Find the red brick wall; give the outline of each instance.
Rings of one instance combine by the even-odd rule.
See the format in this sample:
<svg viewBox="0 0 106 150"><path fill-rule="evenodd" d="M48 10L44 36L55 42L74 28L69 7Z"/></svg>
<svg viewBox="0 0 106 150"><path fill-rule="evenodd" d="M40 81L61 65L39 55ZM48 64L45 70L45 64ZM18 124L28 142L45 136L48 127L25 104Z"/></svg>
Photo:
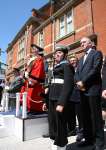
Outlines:
<svg viewBox="0 0 106 150"><path fill-rule="evenodd" d="M101 0L103 1L99 0L93 0L92 3L93 7L93 11L94 25L94 30L95 32L98 36L98 42L97 40L98 44L98 49L100 49L103 53L104 54L106 55L106 0Z"/></svg>
<svg viewBox="0 0 106 150"><path fill-rule="evenodd" d="M52 24L51 23L47 25L44 29L44 45L46 53L49 53L52 49L53 36L52 31Z"/></svg>
<svg viewBox="0 0 106 150"><path fill-rule="evenodd" d="M96 32L97 36L97 46L106 56L106 6L105 2L106 0L84 0L84 1L77 5L73 8L74 24L74 26L75 34L73 34L67 37L66 36L60 40L57 41L57 43L68 45L79 40L84 36L89 36ZM53 49L53 44L54 40L53 31L53 27L51 23L42 29L44 32L44 47L46 54L50 53ZM37 44L38 44L38 34L35 34L33 38L32 33L32 26L30 26L28 38L27 47L27 53L30 53L30 46L33 42ZM17 43L13 45L14 52L13 53L13 64L16 64L17 62L18 43L18 40ZM59 25L58 18L55 24L55 31L54 36L59 30ZM48 14L50 13L50 9L47 9ZM93 21L92 18L92 13L93 15ZM55 37L55 41L56 39L56 38L57 34ZM93 27L94 25L94 29L93 31ZM71 10L71 7L70 8Z"/></svg>
<svg viewBox="0 0 106 150"><path fill-rule="evenodd" d="M92 22L91 9L91 2L90 0L86 0L77 5L73 8L73 14L74 24L74 28L75 34L65 38L65 39L59 41L58 43L64 44L68 45L79 40L84 36L88 36L92 34L93 34Z"/></svg>
<svg viewBox="0 0 106 150"><path fill-rule="evenodd" d="M81 3L73 8L74 22L75 35L72 35L69 37L59 41L58 43L69 45L67 44L71 44L71 42L74 42L80 39L84 36L89 36L96 32L97 36L97 48L100 49L106 56L106 9L105 0L99 1L101 0L86 0ZM92 17L92 12L93 14L93 20ZM93 29L93 25L94 27L94 32Z"/></svg>
<svg viewBox="0 0 106 150"><path fill-rule="evenodd" d="M18 53L18 41L14 44L13 48L14 52L13 50L13 56L12 67L16 67L17 63Z"/></svg>

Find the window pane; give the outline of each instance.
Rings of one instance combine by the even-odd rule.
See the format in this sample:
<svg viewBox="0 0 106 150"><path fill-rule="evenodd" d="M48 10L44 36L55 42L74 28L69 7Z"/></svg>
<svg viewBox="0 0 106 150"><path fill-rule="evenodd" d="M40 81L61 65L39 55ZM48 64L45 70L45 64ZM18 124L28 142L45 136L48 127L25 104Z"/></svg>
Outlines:
<svg viewBox="0 0 106 150"><path fill-rule="evenodd" d="M66 19L67 25L67 33L69 33L73 31L73 24L72 15L72 11L68 13L67 14L67 21Z"/></svg>
<svg viewBox="0 0 106 150"><path fill-rule="evenodd" d="M43 33L43 31L39 33L39 46L43 48L44 46Z"/></svg>
<svg viewBox="0 0 106 150"><path fill-rule="evenodd" d="M65 32L65 21L64 16L60 18L60 37L64 36Z"/></svg>

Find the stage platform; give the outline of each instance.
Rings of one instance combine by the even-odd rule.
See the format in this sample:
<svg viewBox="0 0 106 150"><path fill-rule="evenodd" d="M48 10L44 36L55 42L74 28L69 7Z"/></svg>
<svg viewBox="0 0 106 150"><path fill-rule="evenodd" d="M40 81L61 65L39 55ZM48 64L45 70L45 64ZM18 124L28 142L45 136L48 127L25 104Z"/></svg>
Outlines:
<svg viewBox="0 0 106 150"><path fill-rule="evenodd" d="M42 137L42 135L48 133L48 115L45 113L39 113L41 114L36 113L28 114L28 117L26 119L22 119L21 115L20 117L16 117L14 112L0 112L0 138L12 135L15 135L19 140L23 141L30 140L36 138Z"/></svg>

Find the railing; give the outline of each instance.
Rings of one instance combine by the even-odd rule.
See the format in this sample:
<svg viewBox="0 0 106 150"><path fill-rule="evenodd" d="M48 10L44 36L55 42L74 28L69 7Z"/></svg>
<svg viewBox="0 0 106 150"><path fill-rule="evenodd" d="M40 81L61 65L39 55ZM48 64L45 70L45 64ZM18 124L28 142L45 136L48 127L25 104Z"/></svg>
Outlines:
<svg viewBox="0 0 106 150"><path fill-rule="evenodd" d="M0 69L0 74L4 75L5 73L5 69Z"/></svg>
<svg viewBox="0 0 106 150"><path fill-rule="evenodd" d="M21 108L20 103L21 93L16 93L16 97L9 97L9 93L5 93L3 94L2 109L3 111L8 112L9 110L9 98L16 98L16 117L19 117L20 115L20 110ZM23 119L27 118L27 92L24 92L22 95L22 103L23 103L22 107L22 111L21 114L22 112L22 117Z"/></svg>

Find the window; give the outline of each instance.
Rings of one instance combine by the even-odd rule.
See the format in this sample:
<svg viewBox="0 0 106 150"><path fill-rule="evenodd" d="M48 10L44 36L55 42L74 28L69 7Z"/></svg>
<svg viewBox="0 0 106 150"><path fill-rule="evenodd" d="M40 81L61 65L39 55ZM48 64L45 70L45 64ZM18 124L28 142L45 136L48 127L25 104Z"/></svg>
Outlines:
<svg viewBox="0 0 106 150"><path fill-rule="evenodd" d="M11 69L12 68L12 64L13 54L13 50L12 48L8 54L8 69Z"/></svg>
<svg viewBox="0 0 106 150"><path fill-rule="evenodd" d="M67 12L66 19L66 30L67 28L66 32L67 30L67 34L73 31L73 22L72 15L72 11L68 13Z"/></svg>
<svg viewBox="0 0 106 150"><path fill-rule="evenodd" d="M68 34L72 32L74 29L73 22L73 18L72 11L69 11L69 12L65 14L61 17L60 16L59 23L59 36L57 37L63 37L63 36Z"/></svg>
<svg viewBox="0 0 106 150"><path fill-rule="evenodd" d="M65 17L63 15L60 19L60 37L64 36L65 32Z"/></svg>
<svg viewBox="0 0 106 150"><path fill-rule="evenodd" d="M18 61L22 60L24 58L25 50L25 37L24 36L19 40L19 44L18 57Z"/></svg>
<svg viewBox="0 0 106 150"><path fill-rule="evenodd" d="M43 31L39 33L39 46L43 48L44 46L44 40L43 35Z"/></svg>

